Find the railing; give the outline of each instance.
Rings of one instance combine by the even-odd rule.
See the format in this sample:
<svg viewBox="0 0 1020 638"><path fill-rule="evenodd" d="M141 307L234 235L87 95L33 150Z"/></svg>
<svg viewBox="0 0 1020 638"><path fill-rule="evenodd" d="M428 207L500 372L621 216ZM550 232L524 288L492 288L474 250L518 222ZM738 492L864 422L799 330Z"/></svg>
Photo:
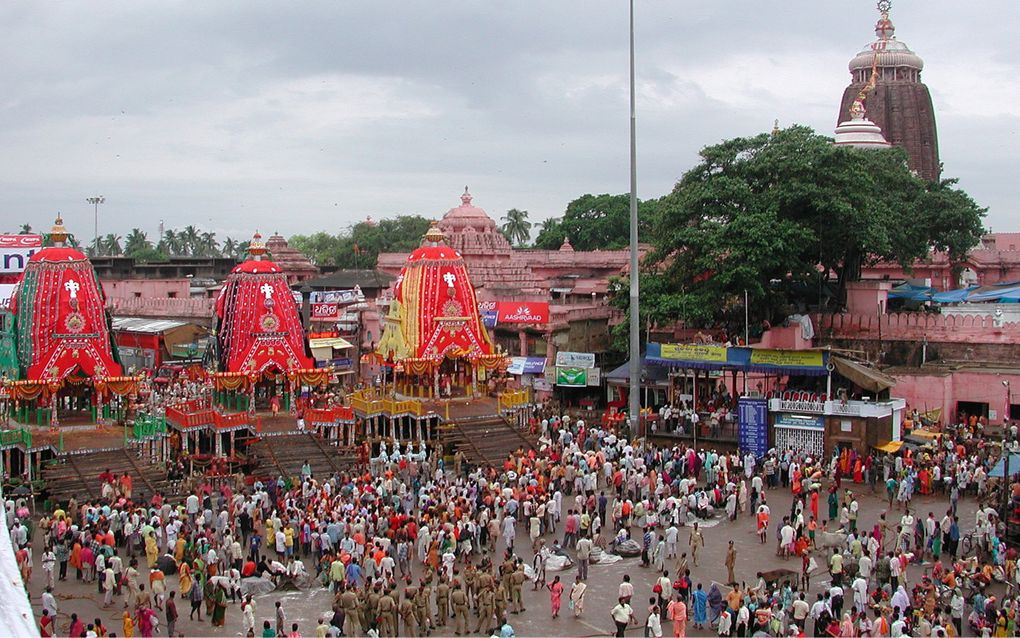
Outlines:
<svg viewBox="0 0 1020 638"><path fill-rule="evenodd" d="M772 398L769 402L769 410L775 412L786 412L807 413L824 414L826 409L826 402L818 401L797 401Z"/></svg>
<svg viewBox="0 0 1020 638"><path fill-rule="evenodd" d="M223 415L218 413L213 413L213 424L218 429L230 429L249 426L251 422L249 415L244 412Z"/></svg>
<svg viewBox="0 0 1020 638"><path fill-rule="evenodd" d="M323 424L333 424L339 422L350 422L354 421L354 412L352 408L348 406L337 406L332 408L322 409L309 409L304 412L304 418L306 423L311 426Z"/></svg>
<svg viewBox="0 0 1020 638"><path fill-rule="evenodd" d="M526 389L517 391L504 393L498 396L498 407L500 411L507 410L512 410L530 403L530 392Z"/></svg>
<svg viewBox="0 0 1020 638"><path fill-rule="evenodd" d="M180 428L185 429L196 427L206 426L214 423L215 417L215 413L210 410L204 410L196 412L185 412L175 407L171 407L166 409L166 420Z"/></svg>
<svg viewBox="0 0 1020 638"><path fill-rule="evenodd" d="M27 429L21 427L16 429L0 431L0 447L6 448L12 446L22 446L26 449L32 448L32 433Z"/></svg>
<svg viewBox="0 0 1020 638"><path fill-rule="evenodd" d="M160 417L145 414L136 417L132 429L132 438L136 440L141 440L161 436L165 434L167 429L165 417Z"/></svg>

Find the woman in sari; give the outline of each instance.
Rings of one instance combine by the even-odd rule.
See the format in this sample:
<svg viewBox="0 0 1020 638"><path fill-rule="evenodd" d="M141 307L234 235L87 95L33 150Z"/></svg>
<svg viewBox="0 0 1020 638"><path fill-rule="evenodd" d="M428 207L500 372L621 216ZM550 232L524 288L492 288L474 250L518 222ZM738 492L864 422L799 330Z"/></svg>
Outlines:
<svg viewBox="0 0 1020 638"><path fill-rule="evenodd" d="M575 618L579 617L583 610L584 598L587 587L586 583L582 580L580 576L576 576L576 580L571 589L569 595L570 602L573 609L573 614Z"/></svg>
<svg viewBox="0 0 1020 638"><path fill-rule="evenodd" d="M854 482L858 484L863 483L863 465L862 461L859 456L854 463L853 478Z"/></svg>
<svg viewBox="0 0 1020 638"><path fill-rule="evenodd" d="M80 542L76 541L72 548L70 556L69 563L76 571L76 580L81 581L83 577L82 568L83 568L82 553L82 546Z"/></svg>
<svg viewBox="0 0 1020 638"><path fill-rule="evenodd" d="M839 638L856 638L857 635L855 626L848 611L843 615L843 619L839 627Z"/></svg>
<svg viewBox="0 0 1020 638"><path fill-rule="evenodd" d="M158 545L156 541L154 533L150 532L145 538L145 552L148 568L151 570L155 564L158 557Z"/></svg>
<svg viewBox="0 0 1020 638"><path fill-rule="evenodd" d="M558 575L554 577L554 581L547 586L550 592L550 599L552 618L558 618L561 605L562 594L564 589L563 585L560 581L560 577Z"/></svg>
<svg viewBox="0 0 1020 638"><path fill-rule="evenodd" d="M923 467L918 474L918 478L920 486L920 491L922 495L927 495L931 493L931 476L927 467Z"/></svg>
<svg viewBox="0 0 1020 638"><path fill-rule="evenodd" d="M191 567L186 563L181 563L179 567L179 587L181 598L185 599L189 594L193 585L193 579L191 575Z"/></svg>
<svg viewBox="0 0 1020 638"><path fill-rule="evenodd" d="M122 621L123 636L126 638L133 638L134 634L134 622L129 612L124 610Z"/></svg>
<svg viewBox="0 0 1020 638"><path fill-rule="evenodd" d="M220 583L216 588L212 597L214 604L212 615L212 625L220 627L224 626L226 607L227 609L226 601L227 597L224 584Z"/></svg>

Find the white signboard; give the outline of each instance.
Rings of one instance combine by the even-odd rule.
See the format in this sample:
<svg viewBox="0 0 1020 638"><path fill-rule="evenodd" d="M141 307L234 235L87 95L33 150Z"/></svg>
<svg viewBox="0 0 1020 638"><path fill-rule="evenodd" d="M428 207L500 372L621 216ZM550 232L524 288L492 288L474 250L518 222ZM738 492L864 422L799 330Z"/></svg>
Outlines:
<svg viewBox="0 0 1020 638"><path fill-rule="evenodd" d="M30 257L42 248L42 236L34 233L29 235L0 235L0 273L19 273L24 271Z"/></svg>
<svg viewBox="0 0 1020 638"><path fill-rule="evenodd" d="M556 366L561 367L590 368L595 368L595 353L559 352L558 352L556 356Z"/></svg>

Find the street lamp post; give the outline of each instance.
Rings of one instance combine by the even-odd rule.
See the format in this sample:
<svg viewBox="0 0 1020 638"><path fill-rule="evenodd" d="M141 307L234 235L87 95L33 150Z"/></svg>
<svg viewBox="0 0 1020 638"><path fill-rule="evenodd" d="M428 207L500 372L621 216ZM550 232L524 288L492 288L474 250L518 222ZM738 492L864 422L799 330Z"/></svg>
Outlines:
<svg viewBox="0 0 1020 638"><path fill-rule="evenodd" d="M97 196L89 197L85 200L94 206L94 240L93 249L97 255L98 253L99 246L98 235L98 205L105 203L105 197L101 195Z"/></svg>
<svg viewBox="0 0 1020 638"><path fill-rule="evenodd" d="M636 151L635 77L634 52L634 0L629 1L629 51L630 81L630 233L629 241L630 255L629 323L630 339L629 384L630 388L629 405L631 436L638 436L640 420L640 371L641 367L640 352L638 245L638 235Z"/></svg>

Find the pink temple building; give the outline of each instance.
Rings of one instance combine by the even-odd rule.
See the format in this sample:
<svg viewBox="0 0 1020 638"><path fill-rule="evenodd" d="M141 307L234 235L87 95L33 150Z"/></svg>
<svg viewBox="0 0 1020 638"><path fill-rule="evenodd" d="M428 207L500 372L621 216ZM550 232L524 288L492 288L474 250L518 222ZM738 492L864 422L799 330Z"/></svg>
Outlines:
<svg viewBox="0 0 1020 638"><path fill-rule="evenodd" d="M557 250L519 249L512 247L487 212L472 203L473 198L466 187L460 205L447 211L439 221L439 227L446 237L448 245L462 254L480 302L548 302L550 311L548 323L541 325L498 324L494 332L497 344L511 355L551 357L558 350L603 353L609 346L609 322L618 312L606 304L610 277L626 273L629 257L628 250L598 251L575 251L568 240ZM398 275L409 255L400 253L379 254L377 268L393 275Z"/></svg>

